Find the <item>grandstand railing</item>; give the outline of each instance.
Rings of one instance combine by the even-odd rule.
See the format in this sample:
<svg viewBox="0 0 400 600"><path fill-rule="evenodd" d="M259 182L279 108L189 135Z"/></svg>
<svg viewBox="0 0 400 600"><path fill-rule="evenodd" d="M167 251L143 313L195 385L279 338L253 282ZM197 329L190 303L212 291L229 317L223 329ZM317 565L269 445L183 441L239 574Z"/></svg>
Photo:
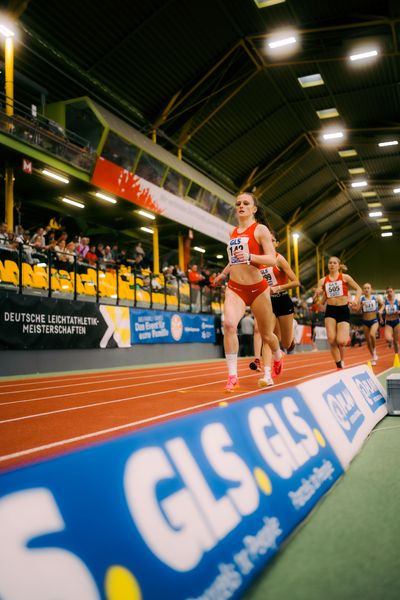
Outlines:
<svg viewBox="0 0 400 600"><path fill-rule="evenodd" d="M0 131L8 135L43 151L86 172L91 172L96 158L96 154L87 141L75 133L65 129L57 123L41 115L33 116L27 107L15 101L13 102L14 115L10 116L6 114L5 108L6 98L0 93Z"/></svg>
<svg viewBox="0 0 400 600"><path fill-rule="evenodd" d="M61 298L150 309L185 312L222 313L224 289L192 284L188 281L153 273L149 270L142 269L140 273L128 266L105 262L101 264L92 265L67 252L34 250L27 254L25 244L20 244L16 249L0 246L0 289L12 290L19 294L32 294L50 297Z"/></svg>

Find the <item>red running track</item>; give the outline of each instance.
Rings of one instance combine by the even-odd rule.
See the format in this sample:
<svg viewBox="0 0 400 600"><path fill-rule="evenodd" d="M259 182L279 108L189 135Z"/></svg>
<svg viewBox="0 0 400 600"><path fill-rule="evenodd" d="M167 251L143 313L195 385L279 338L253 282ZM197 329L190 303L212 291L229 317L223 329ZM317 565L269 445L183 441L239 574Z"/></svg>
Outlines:
<svg viewBox="0 0 400 600"><path fill-rule="evenodd" d="M227 377L225 360L208 362L162 366L144 366L140 368L76 374L61 374L27 378L16 380L0 379L0 470L8 469L107 439L176 417L218 406L221 401L236 401L261 392L257 384L261 374L250 371L248 367L249 358L240 358L239 364L240 389L231 394L226 394L223 390ZM273 387L263 389L262 393L268 393L335 371L329 351L311 353L302 353L286 356L283 374L277 378ZM348 348L346 352L346 366L350 367L366 363L371 358L365 346L361 348ZM377 375L393 365L393 352L382 342L378 342L379 361L374 370Z"/></svg>

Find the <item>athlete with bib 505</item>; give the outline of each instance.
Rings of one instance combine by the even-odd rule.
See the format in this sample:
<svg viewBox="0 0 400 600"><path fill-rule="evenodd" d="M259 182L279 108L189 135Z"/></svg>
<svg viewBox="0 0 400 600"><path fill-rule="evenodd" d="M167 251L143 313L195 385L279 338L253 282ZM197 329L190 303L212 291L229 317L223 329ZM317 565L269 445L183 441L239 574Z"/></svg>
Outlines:
<svg viewBox="0 0 400 600"><path fill-rule="evenodd" d="M282 354L277 336L273 333L274 325L274 320L268 284L260 272L260 265L275 266L277 261L270 231L265 222L265 218L259 205L256 196L250 193L243 193L238 196L236 202L236 213L239 226L232 231L227 249L229 263L222 272L214 281L214 285L220 283L230 273L230 279L226 290L224 306L224 346L229 375L225 390L230 393L239 386L237 370L238 341L237 332L237 326L245 311L246 306L250 306L254 316L257 321L263 343L269 345L273 354L274 360L273 368L275 375L279 375L282 370Z"/></svg>
<svg viewBox="0 0 400 600"><path fill-rule="evenodd" d="M342 271L348 269L345 265L341 263L339 258L335 257L330 257L328 263L329 274L319 280L314 298L315 302L321 294L326 298L325 326L332 356L338 369L344 368L344 350L349 338L350 322L350 313L349 306L358 311L360 305L361 287L347 274L343 274ZM355 297L354 301L349 300L349 287L355 290Z"/></svg>

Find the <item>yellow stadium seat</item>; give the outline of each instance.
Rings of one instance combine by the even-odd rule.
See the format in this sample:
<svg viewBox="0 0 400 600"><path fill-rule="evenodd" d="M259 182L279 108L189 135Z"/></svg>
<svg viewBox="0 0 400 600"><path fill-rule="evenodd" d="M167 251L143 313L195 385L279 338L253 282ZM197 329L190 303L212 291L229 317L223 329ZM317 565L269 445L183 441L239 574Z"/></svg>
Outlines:
<svg viewBox="0 0 400 600"><path fill-rule="evenodd" d="M19 269L17 264L13 261L9 260L5 260L3 264L3 268L2 268L0 276L1 280L5 283L11 283L16 286L19 284Z"/></svg>
<svg viewBox="0 0 400 600"><path fill-rule="evenodd" d="M23 262L22 265L22 283L24 287L34 287L33 284L33 271L32 267L29 263Z"/></svg>

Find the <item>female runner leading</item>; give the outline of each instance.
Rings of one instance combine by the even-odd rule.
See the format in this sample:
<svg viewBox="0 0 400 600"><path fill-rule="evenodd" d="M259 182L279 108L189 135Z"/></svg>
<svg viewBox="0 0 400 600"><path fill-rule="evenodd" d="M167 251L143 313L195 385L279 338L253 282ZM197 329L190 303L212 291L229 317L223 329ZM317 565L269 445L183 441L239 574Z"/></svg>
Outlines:
<svg viewBox="0 0 400 600"><path fill-rule="evenodd" d="M344 350L349 337L350 323L350 316L349 305L358 311L361 292L361 287L347 274L343 274L341 271L348 268L341 263L339 258L333 256L329 258L328 265L329 274L319 280L314 298L315 302L321 294L326 297L325 326L332 356L338 369L344 368ZM354 302L349 302L348 289L350 286L356 293Z"/></svg>
<svg viewBox="0 0 400 600"><path fill-rule="evenodd" d="M224 306L224 346L228 369L228 378L225 391L231 392L239 386L237 371L238 339L237 334L237 326L245 311L246 306L250 306L254 316L257 321L263 343L269 345L272 351L274 360L273 371L275 375L279 375L282 370L282 354L277 336L273 333L274 325L274 319L268 285L260 271L260 265L275 266L277 261L270 232L265 223L265 219L256 197L250 193L243 193L238 196L236 202L236 213L239 225L232 231L227 249L229 262L221 274L215 278L214 284L219 284L230 272L230 279L226 290Z"/></svg>

